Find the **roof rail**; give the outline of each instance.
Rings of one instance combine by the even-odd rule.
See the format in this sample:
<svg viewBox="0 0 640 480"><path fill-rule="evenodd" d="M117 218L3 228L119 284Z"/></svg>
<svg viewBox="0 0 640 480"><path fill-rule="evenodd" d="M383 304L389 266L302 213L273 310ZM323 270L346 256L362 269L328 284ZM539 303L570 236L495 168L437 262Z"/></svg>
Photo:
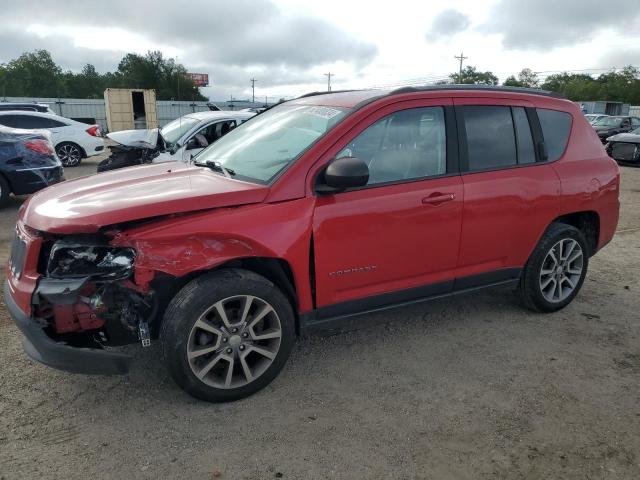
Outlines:
<svg viewBox="0 0 640 480"><path fill-rule="evenodd" d="M389 95L426 91L451 90L468 90L491 91L519 93L524 93L564 99L566 99L565 96L555 92L533 88L490 85L466 84L443 84L441 85L433 85L414 87L403 87L389 92Z"/></svg>
<svg viewBox="0 0 640 480"><path fill-rule="evenodd" d="M357 91L356 89L345 89L345 90L323 91L310 92L302 95L298 97L296 97L297 99L302 98L304 98L314 96L330 94L337 93L341 93Z"/></svg>

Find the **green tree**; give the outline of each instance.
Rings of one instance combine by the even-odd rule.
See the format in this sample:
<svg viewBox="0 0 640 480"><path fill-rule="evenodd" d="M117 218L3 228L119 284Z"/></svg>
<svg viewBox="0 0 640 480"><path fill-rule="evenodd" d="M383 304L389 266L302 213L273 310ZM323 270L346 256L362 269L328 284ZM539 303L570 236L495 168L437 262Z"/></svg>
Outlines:
<svg viewBox="0 0 640 480"><path fill-rule="evenodd" d="M9 62L4 68L4 81L3 90L5 95L12 96L24 96L55 97L63 93L62 76L61 68L53 61L49 52L45 50L35 50L37 51L24 53L17 58Z"/></svg>
<svg viewBox="0 0 640 480"><path fill-rule="evenodd" d="M532 88L539 88L539 80L536 73L529 68L525 68L519 72L517 78L512 75L505 80L503 84L505 86L525 87Z"/></svg>
<svg viewBox="0 0 640 480"><path fill-rule="evenodd" d="M462 71L462 76L458 73L452 73L449 75L450 83L472 84L493 85L498 85L498 78L490 71L483 72L479 71L473 66L467 66Z"/></svg>
<svg viewBox="0 0 640 480"><path fill-rule="evenodd" d="M102 98L106 87L122 88L142 88L155 89L158 100L207 100L187 76L185 66L176 63L173 59L164 59L160 51L149 52L144 56L131 53L124 55L115 72L98 73L92 64L85 65L80 73L68 71L64 72L54 61L45 49L26 53L4 65L0 65L0 94L7 96L89 98Z"/></svg>

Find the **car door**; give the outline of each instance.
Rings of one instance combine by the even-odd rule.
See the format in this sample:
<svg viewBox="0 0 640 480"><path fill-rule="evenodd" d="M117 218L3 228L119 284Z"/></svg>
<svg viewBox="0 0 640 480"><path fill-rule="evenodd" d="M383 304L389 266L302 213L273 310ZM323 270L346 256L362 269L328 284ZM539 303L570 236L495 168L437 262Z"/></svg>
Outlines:
<svg viewBox="0 0 640 480"><path fill-rule="evenodd" d="M462 185L457 170L457 153L453 112L449 98L386 107L359 124L334 151L335 157L358 156L369 165L369 183L364 187L342 192L317 196L313 220L313 230L316 302L319 308L335 305L324 312L328 315L355 311L447 292L451 289L458 251L463 197Z"/></svg>
<svg viewBox="0 0 640 480"><path fill-rule="evenodd" d="M464 288L516 278L538 239L557 211L561 184L551 164L543 158L540 152L548 151L549 160L554 160L562 156L566 143L559 147L554 135L563 136L572 123L555 126L555 134L549 133L546 148L539 146L542 142L540 121L549 132L553 132L554 111L534 109L527 101L478 98L454 99L460 138L460 164L465 197L457 274L456 288ZM541 112L539 121L537 111Z"/></svg>

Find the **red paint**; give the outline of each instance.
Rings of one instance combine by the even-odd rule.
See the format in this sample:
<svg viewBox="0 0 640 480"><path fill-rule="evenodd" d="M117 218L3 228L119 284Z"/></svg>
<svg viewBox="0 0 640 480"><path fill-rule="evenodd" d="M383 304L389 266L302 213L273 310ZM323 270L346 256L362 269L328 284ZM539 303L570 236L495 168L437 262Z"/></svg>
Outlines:
<svg viewBox="0 0 640 480"><path fill-rule="evenodd" d="M103 226L144 218L259 202L263 201L269 191L269 187L229 179L209 172L207 168L190 166L180 162L172 162L169 166L165 164L148 165L118 170L64 182L51 189L45 189L31 197L22 214L31 228L50 233L91 233Z"/></svg>
<svg viewBox="0 0 640 480"><path fill-rule="evenodd" d="M111 243L132 246L136 251L135 286L145 292L157 272L178 277L209 270L234 259L267 257L286 261L293 274L300 313L325 305L508 267L522 267L548 224L560 215L585 211L597 212L600 220L599 248L612 239L618 220L619 169L606 154L597 136L573 102L529 94L494 91L427 91L384 96L357 110L315 144L270 187L228 179L203 168L177 164L136 167L67 182L34 195L21 212L21 222L36 230L59 234L94 232L107 226L116 233ZM567 151L559 161L481 173L455 175L317 197L313 190L316 175L352 138L380 118L395 111L419 106L475 104L534 106L568 111L574 119ZM9 277L12 295L25 312L30 312L30 297L39 276L36 269L40 238L29 234L29 248L22 279ZM295 103L351 107L382 92L351 92L298 99ZM123 228L115 224L156 217L151 221ZM315 270L315 286L310 273L312 265Z"/></svg>

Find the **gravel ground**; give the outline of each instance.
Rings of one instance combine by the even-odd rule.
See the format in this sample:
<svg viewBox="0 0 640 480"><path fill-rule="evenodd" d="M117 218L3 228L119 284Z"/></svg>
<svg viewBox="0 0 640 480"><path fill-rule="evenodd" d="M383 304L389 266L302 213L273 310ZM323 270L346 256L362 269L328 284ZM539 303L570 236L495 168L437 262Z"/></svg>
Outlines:
<svg viewBox="0 0 640 480"><path fill-rule="evenodd" d="M523 311L510 291L495 291L370 315L359 325L367 327L332 336L300 338L285 369L272 385L251 398L231 404L211 405L192 399L175 386L159 363L159 348L133 349L137 357L131 374L125 377L93 377L60 373L29 361L21 350L20 335L0 303L0 479L77 478L313 479L317 478L472 479L493 478L640 479L640 299L640 170L623 168L622 212L619 231L612 243L591 260L589 276L578 298L563 311L544 316ZM0 262L6 262L13 223L22 199L14 199L10 207L0 210ZM68 178L94 173L98 158L66 172Z"/></svg>

